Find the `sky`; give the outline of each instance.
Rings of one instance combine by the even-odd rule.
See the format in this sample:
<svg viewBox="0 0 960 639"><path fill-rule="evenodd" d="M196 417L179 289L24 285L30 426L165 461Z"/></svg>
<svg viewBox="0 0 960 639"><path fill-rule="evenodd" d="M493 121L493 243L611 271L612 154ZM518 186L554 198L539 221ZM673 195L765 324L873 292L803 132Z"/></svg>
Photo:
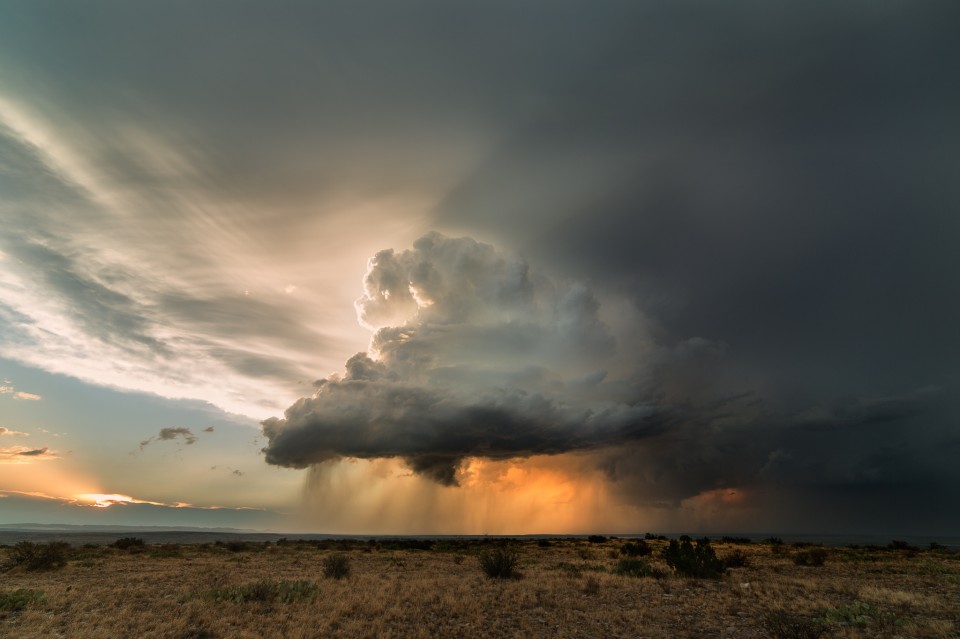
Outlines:
<svg viewBox="0 0 960 639"><path fill-rule="evenodd" d="M960 135L956 2L597 1L593 2L91 2L11 1L0 5L0 522L226 527L342 534L490 534L679 531L944 535L960 526L954 495L960 486L960 184L955 174Z"/></svg>

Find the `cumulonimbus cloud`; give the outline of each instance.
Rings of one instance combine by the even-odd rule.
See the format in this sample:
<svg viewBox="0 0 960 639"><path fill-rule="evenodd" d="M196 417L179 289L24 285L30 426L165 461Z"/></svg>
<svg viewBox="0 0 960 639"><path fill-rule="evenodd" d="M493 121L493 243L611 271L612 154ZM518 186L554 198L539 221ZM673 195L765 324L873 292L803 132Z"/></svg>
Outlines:
<svg viewBox="0 0 960 639"><path fill-rule="evenodd" d="M835 398L831 401L786 402L737 375L724 344L693 336L668 343L609 296L616 310L606 311L588 284L554 280L530 267L527 262L469 238L450 238L433 232L419 239L409 251L381 251L370 260L362 297L356 303L359 321L373 331L369 350L348 358L343 372L315 381L316 393L291 405L282 417L262 421L267 463L300 469L340 458L400 458L417 474L446 486L457 485L467 458L499 460L590 452L589 458L625 503L670 508L689 498L725 487L786 490L827 483L871 486L904 464L863 441L888 441L939 417L945 394L934 388L883 396Z"/></svg>
<svg viewBox="0 0 960 639"><path fill-rule="evenodd" d="M613 379L603 367L615 354L616 340L602 319L598 299L586 284L559 282L532 271L524 260L467 237L453 238L431 232L404 251L382 250L370 260L362 297L356 303L359 321L374 330L369 353L359 353L347 360L344 373L318 380L316 393L289 406L283 419L271 418L261 423L269 442L265 450L268 463L300 468L338 457L369 458L402 457L415 472L447 485L455 485L458 466L467 456L500 459L595 449L649 436L663 426L662 412L625 389L632 385L621 376Z"/></svg>

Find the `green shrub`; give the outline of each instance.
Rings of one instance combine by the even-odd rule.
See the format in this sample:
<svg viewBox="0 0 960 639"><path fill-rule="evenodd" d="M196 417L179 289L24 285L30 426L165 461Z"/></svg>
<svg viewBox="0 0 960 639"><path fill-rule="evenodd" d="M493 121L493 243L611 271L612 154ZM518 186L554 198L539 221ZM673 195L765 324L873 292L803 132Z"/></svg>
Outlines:
<svg viewBox="0 0 960 639"><path fill-rule="evenodd" d="M651 554L652 550L648 544L643 540L638 540L634 542L629 542L621 546L619 550L620 554L626 555L630 557L646 556Z"/></svg>
<svg viewBox="0 0 960 639"><path fill-rule="evenodd" d="M793 563L799 566L816 567L823 566L829 553L824 548L813 548L808 550L797 552L793 557Z"/></svg>
<svg viewBox="0 0 960 639"><path fill-rule="evenodd" d="M293 603L299 601L315 599L320 589L314 582L305 580L292 581L288 580L262 580L249 584L217 588L206 593L206 598L216 602L224 602L247 603L251 602L274 603Z"/></svg>
<svg viewBox="0 0 960 639"><path fill-rule="evenodd" d="M322 563L323 573L324 577L338 580L349 576L351 571L350 559L347 555L340 553L336 553L325 556Z"/></svg>
<svg viewBox="0 0 960 639"><path fill-rule="evenodd" d="M856 601L848 606L839 606L825 611L824 616L828 622L847 625L862 626L867 626L876 615L876 611L868 604L860 601Z"/></svg>
<svg viewBox="0 0 960 639"><path fill-rule="evenodd" d="M600 535L590 535L586 538L589 543L605 543L608 539L607 537Z"/></svg>
<svg viewBox="0 0 960 639"><path fill-rule="evenodd" d="M24 609L33 603L42 604L46 602L43 591L26 589L21 588L10 592L0 592L0 611L9 612L18 612Z"/></svg>
<svg viewBox="0 0 960 639"><path fill-rule="evenodd" d="M510 548L502 547L483 551L479 554L478 558L481 568L488 577L501 579L516 578L520 576L517 571L517 567L519 559L517 552Z"/></svg>
<svg viewBox="0 0 960 639"><path fill-rule="evenodd" d="M664 557L668 565L678 574L685 577L702 578L720 578L726 570L722 561L718 559L708 539L705 538L697 541L695 547L687 538L681 541L671 540L669 546L664 552Z"/></svg>
<svg viewBox="0 0 960 639"><path fill-rule="evenodd" d="M784 611L773 611L761 619L761 627L769 639L819 639L826 631L826 627L821 621L791 614Z"/></svg>
<svg viewBox="0 0 960 639"><path fill-rule="evenodd" d="M621 558L613 569L614 574L632 577L652 577L659 578L663 576L662 572L653 568L646 560L634 558Z"/></svg>
<svg viewBox="0 0 960 639"><path fill-rule="evenodd" d="M67 564L66 552L70 545L63 542L51 542L47 544L37 544L26 541L15 544L11 554L11 561L14 566L21 566L28 570L50 570L63 567Z"/></svg>

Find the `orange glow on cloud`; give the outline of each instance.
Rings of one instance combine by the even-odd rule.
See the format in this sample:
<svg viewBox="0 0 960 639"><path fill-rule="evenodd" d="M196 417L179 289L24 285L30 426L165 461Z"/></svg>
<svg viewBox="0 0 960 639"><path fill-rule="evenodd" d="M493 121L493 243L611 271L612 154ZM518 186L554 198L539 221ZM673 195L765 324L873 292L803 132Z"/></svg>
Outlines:
<svg viewBox="0 0 960 639"><path fill-rule="evenodd" d="M116 504L123 504L136 503L156 505L166 505L161 503L139 500L129 496L120 494L85 493L75 495L75 498L81 502L89 502L89 505L100 508L106 508Z"/></svg>
<svg viewBox="0 0 960 639"><path fill-rule="evenodd" d="M27 465L39 461L44 461L60 459L60 455L46 447L40 448L32 448L24 446L14 446L10 447L0 447L0 464Z"/></svg>

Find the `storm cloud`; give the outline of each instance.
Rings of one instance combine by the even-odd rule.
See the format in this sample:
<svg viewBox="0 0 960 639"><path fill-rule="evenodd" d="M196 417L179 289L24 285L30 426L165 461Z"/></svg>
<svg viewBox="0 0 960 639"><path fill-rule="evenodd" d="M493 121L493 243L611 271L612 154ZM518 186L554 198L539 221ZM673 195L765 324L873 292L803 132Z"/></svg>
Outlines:
<svg viewBox="0 0 960 639"><path fill-rule="evenodd" d="M506 459L613 448L633 442L691 429L705 430L731 420L742 426L750 423L753 396L715 397L711 385L697 380L722 354L722 346L691 338L668 350L643 333L643 323L632 323L621 347L602 317L601 304L584 282L558 282L531 268L523 259L467 237L452 238L433 232L419 239L409 251L381 250L369 262L363 295L356 303L359 321L374 330L369 353L357 353L346 362L344 372L316 381L317 392L287 408L284 419L271 418L262 423L269 443L265 450L268 463L300 468L338 458L404 458L413 471L447 485L457 484L457 470L466 458Z"/></svg>
<svg viewBox="0 0 960 639"><path fill-rule="evenodd" d="M950 471L942 456L921 453L939 438L937 425L957 407L943 387L924 387L893 395L862 396L839 394L793 402L764 386L751 387L737 370L730 346L695 337L673 342L614 297L605 300L629 318L611 316L587 283L550 278L523 259L467 237L454 238L430 232L405 251L383 250L369 260L363 295L356 303L358 320L373 331L369 352L357 353L345 363L344 372L315 381L316 393L289 406L284 417L262 421L268 463L301 469L346 457L361 459L402 458L413 472L443 485L456 486L467 459L505 460L567 454L585 455L623 501L639 506L673 508L688 500L725 487L746 491L810 491L813 487L856 486L866 489L918 470L910 460L921 454L929 455L927 481Z"/></svg>
<svg viewBox="0 0 960 639"><path fill-rule="evenodd" d="M584 283L558 283L533 272L521 257L504 255L488 244L430 233L416 241L412 250L379 252L371 259L364 283L365 294L356 303L359 321L374 330L370 355L361 352L346 361L344 373L319 380L316 394L289 407L284 418L263 421L268 462L301 468L339 456L365 458L404 457L412 469L445 484L456 484L456 468L468 455L497 459L600 447L643 435L648 428L642 419L650 413L648 406L614 401L601 386L607 371L593 368L611 359L616 342L599 315L600 305Z"/></svg>

